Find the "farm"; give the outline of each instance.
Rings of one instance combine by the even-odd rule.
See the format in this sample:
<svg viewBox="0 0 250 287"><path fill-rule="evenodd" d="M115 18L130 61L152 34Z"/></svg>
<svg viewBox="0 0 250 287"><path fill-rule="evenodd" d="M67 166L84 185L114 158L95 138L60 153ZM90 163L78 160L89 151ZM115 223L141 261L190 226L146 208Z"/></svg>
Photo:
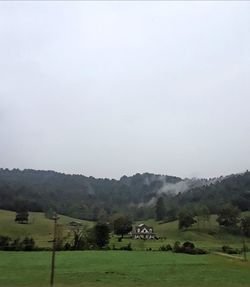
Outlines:
<svg viewBox="0 0 250 287"><path fill-rule="evenodd" d="M230 234L221 230L216 222L216 217L215 215L211 217L209 225L201 228L198 230L197 226L195 225L184 231L178 230L178 221L168 222L170 223L157 222L154 220L143 221L148 225L153 226L156 233L160 239L158 240L132 240L127 236L120 242L118 241L118 237L111 233L109 245L111 249L114 247L119 248L130 243L133 250L141 251L151 249L155 251L159 250L159 247L165 244L172 244L176 241L184 242L185 241L191 241L199 247L212 251L216 251L224 245L229 245L236 248L242 248L242 237ZM29 219L29 224L18 224L14 222L15 212L3 210L0 210L0 235L9 236L13 238L28 236L32 236L34 239L38 247L51 248L51 244L53 229L53 222L45 217L44 213L36 212L30 212ZM62 226L64 235L66 236L70 230L69 227L69 222L75 219L66 216L60 215L59 225ZM79 220L84 226L90 227L94 226L94 222L88 221L83 221ZM249 238L246 238L247 245L249 246L250 242ZM247 212L243 214L249 214Z"/></svg>
<svg viewBox="0 0 250 287"><path fill-rule="evenodd" d="M0 164L0 287L250 287L250 115L249 111L250 101L250 1L149 1L102 0L12 1L0 0L0 100L1 159Z"/></svg>
<svg viewBox="0 0 250 287"><path fill-rule="evenodd" d="M164 223L160 224L152 220L145 222L153 226L156 232L160 236L160 240L133 240L126 236L120 243L117 236L111 234L109 249L118 248L131 243L133 251L121 251L117 250L97 251L62 251L56 253L56 272L55 281L57 287L70 286L88 286L92 287L97 286L191 286L249 286L250 278L250 262L244 262L236 257L219 256L213 253L224 244L240 248L242 239L238 236L222 233L218 230L215 221L215 217L211 217L210 228L198 230L195 226L183 233L178 230L177 222ZM51 255L50 251L30 252L13 252L1 251L0 256L0 287L36 286L41 287L49 285ZM0 223L1 233L14 237L23 236L30 236L34 237L38 246L47 248L51 247L52 229L52 221L45 218L43 213L30 213L30 224L18 224L14 222L14 212L0 210ZM204 248L209 251L209 254L198 256L168 252L159 252L159 247L167 243L173 244L177 240L183 241L188 240L194 242L196 246ZM68 232L68 225L72 218L61 216L59 222L64 228L64 233ZM92 226L94 222L82 221L83 225Z"/></svg>

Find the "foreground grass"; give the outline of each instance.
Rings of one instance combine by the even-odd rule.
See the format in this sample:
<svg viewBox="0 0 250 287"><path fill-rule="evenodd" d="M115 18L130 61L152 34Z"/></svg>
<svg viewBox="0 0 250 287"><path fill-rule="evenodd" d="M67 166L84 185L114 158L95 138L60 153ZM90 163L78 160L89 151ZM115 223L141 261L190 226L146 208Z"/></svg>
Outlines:
<svg viewBox="0 0 250 287"><path fill-rule="evenodd" d="M245 286L249 286L250 280L250 263L230 258L223 257L210 254L198 256L159 252L149 252L95 251L85 251L81 252L58 252L56 259L56 287L70 286L74 287L125 286L169 286L173 287L178 286L194 287L197 286L210 287L223 286L228 287ZM51 254L47 252L0 252L0 287L9 287L42 287L49 286L49 274Z"/></svg>

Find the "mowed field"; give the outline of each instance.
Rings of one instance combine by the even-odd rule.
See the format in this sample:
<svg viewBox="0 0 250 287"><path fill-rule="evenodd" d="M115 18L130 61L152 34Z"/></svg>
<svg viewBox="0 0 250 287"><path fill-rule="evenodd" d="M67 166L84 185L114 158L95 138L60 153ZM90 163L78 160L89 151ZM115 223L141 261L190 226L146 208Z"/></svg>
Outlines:
<svg viewBox="0 0 250 287"><path fill-rule="evenodd" d="M55 286L60 287L73 286L71 287L118 286L126 286L130 287L139 286L169 286L173 287L182 286L193 287L197 286L212 287L223 286L228 287L245 286L249 286L250 282L250 263L235 259L211 254L196 256L184 254L175 254L170 252L138 251L129 252L123 251L71 251L69 252L58 252L56 256L56 267ZM50 264L51 252L0 252L0 286L3 287L35 287L42 287L49 286Z"/></svg>

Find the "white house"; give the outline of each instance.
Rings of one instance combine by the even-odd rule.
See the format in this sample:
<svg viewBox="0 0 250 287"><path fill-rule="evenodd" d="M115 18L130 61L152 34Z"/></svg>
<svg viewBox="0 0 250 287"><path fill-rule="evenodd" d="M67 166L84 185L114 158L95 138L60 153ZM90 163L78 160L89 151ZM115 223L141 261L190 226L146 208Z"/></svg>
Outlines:
<svg viewBox="0 0 250 287"><path fill-rule="evenodd" d="M131 234L133 239L155 239L155 235L156 236L154 232L153 227L149 226L146 225L142 223L142 224L137 225L134 230L133 230Z"/></svg>

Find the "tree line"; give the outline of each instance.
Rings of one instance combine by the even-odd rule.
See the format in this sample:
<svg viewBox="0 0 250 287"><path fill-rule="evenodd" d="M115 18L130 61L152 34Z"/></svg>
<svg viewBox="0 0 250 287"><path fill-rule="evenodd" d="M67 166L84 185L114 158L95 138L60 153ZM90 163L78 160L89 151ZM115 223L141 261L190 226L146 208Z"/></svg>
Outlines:
<svg viewBox="0 0 250 287"><path fill-rule="evenodd" d="M143 174L137 174L131 177L124 176L120 180L100 179L78 175L69 175L58 173L53 171L17 170L0 169L0 208L15 211L22 209L33 211L40 211L48 213L52 210L62 214L77 218L97 221L103 218L107 220L115 214L120 213L130 216L132 220L145 220L155 217L155 206L149 203L157 196L157 192L162 188L165 183L175 184L183 180L177 177L156 175L147 173ZM217 214L223 204L230 204L236 207L241 211L245 211L250 210L250 171L243 174L233 175L213 184L195 187L183 193L172 194L166 193L161 195L162 201L157 202L159 212L155 219L173 220L177 219L179 213L182 209L197 210L199 206L206 206L211 214ZM161 209L161 205L165 207Z"/></svg>
<svg viewBox="0 0 250 287"><path fill-rule="evenodd" d="M123 236L128 234L128 232L132 231L132 222L128 216L118 215L110 224L102 220L96 223L94 227L88 228L88 227L78 223L69 225L70 233L66 236L64 236L63 227L62 225L58 224L57 225L55 237L56 241L56 250L82 250L101 249L108 248L109 241L111 232L115 234L120 236L120 241L122 240ZM42 249L35 246L35 239L26 237L22 240L20 238L12 240L9 236L0 236L0 250L21 250L26 251L37 250ZM15 222L19 224L29 224L29 212L25 210L21 210L17 212L16 211ZM53 219L50 216L49 219Z"/></svg>
<svg viewBox="0 0 250 287"><path fill-rule="evenodd" d="M211 213L207 205L203 204L197 204L194 206L187 206L175 211L174 216L172 210L169 216L169 212L168 214L164 203L164 199L161 197L156 201L155 213L155 217L157 221L163 220L165 222L174 220L178 220L178 225L179 229L186 229L196 223L199 231L201 224L203 228L209 224ZM216 210L218 226L224 227L228 231L232 233L238 234L242 234L246 236L250 236L250 215L241 216L241 211L238 207L231 204L225 204Z"/></svg>

